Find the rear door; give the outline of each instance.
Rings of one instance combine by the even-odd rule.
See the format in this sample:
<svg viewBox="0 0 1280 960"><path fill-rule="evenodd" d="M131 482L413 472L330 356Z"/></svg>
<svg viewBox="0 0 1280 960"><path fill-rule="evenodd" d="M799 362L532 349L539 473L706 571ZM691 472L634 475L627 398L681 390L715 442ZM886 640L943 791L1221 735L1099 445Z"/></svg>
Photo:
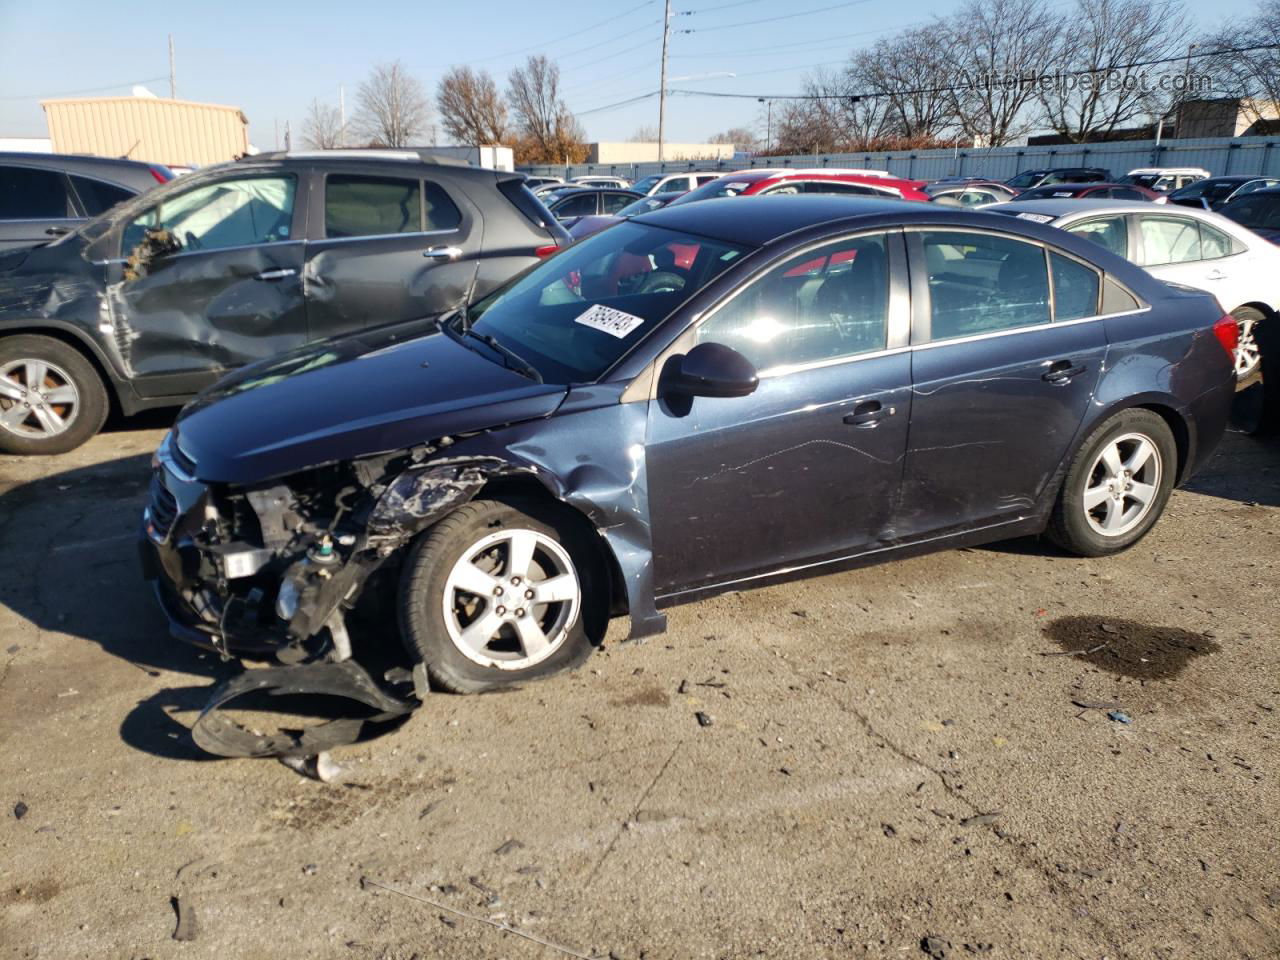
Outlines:
<svg viewBox="0 0 1280 960"><path fill-rule="evenodd" d="M305 273L307 322L312 338L327 337L366 327L411 319L449 310L465 302L473 286L484 228L479 212L460 191L450 191L442 178L422 177L415 171L402 175L316 171Z"/></svg>
<svg viewBox="0 0 1280 960"><path fill-rule="evenodd" d="M650 404L646 457L656 580L660 594L668 595L768 573L785 566L864 552L885 536L897 497L911 401L909 356L905 348L908 314L900 231L871 233L825 242L791 256L746 285L688 335L688 346L713 341L735 348L754 364L761 378L756 392L741 398L659 398Z"/></svg>
<svg viewBox="0 0 1280 960"><path fill-rule="evenodd" d="M1256 282L1252 272L1252 259L1223 232L1193 217L1185 217L1175 214L1145 215L1136 217L1138 247L1134 261L1161 279L1175 281L1207 291L1217 298L1224 311L1229 311L1247 301L1255 291Z"/></svg>
<svg viewBox="0 0 1280 960"><path fill-rule="evenodd" d="M308 333L302 288L304 199L302 186L292 172L266 172L199 181L187 190L170 195L119 229L119 258L107 267L116 295L110 298L117 336L137 390L145 397L184 396L199 390L229 370L306 342ZM145 256L147 233L161 231L172 246Z"/></svg>
<svg viewBox="0 0 1280 960"><path fill-rule="evenodd" d="M46 231L59 228L66 230L74 228L82 218L70 193L65 175L61 172L20 165L4 164L0 166L0 249L13 248L47 242L52 238Z"/></svg>
<svg viewBox="0 0 1280 960"><path fill-rule="evenodd" d="M895 533L906 540L998 525L1026 517L1033 510L1076 435L1098 382L1107 347L1103 325L1090 319L1098 315L1101 277L1090 265L1021 238L971 230L928 228L906 232L912 271L912 413L901 508L894 523Z"/></svg>

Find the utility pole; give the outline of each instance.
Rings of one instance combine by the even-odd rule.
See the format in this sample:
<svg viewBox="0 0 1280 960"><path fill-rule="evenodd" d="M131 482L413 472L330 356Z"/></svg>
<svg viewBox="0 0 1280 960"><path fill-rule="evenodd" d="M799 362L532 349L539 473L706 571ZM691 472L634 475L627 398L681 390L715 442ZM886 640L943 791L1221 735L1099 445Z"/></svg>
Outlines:
<svg viewBox="0 0 1280 960"><path fill-rule="evenodd" d="M660 93L658 137L658 160L660 164L664 161L665 122L665 106L666 94L668 49L670 33L671 5L671 0L666 0L665 6L664 27L662 42L660 81Z"/></svg>
<svg viewBox="0 0 1280 960"><path fill-rule="evenodd" d="M771 115L772 99L758 98L758 102L766 103L767 113L766 143L765 148L765 154L769 155L771 140Z"/></svg>
<svg viewBox="0 0 1280 960"><path fill-rule="evenodd" d="M1184 114L1186 102L1188 98L1190 79L1190 69L1192 54L1198 44L1190 43L1188 47L1183 76L1183 88L1179 101L1177 116L1177 122L1174 135L1181 140L1186 138Z"/></svg>
<svg viewBox="0 0 1280 960"><path fill-rule="evenodd" d="M176 88L176 68L175 51L173 35L169 33L168 38L169 73L170 99L177 99Z"/></svg>

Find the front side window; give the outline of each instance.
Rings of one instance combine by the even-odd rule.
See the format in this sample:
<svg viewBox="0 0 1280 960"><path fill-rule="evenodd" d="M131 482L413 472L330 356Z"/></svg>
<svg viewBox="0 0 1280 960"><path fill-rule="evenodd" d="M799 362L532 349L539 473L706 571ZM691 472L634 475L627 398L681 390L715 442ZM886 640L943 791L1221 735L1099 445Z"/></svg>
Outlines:
<svg viewBox="0 0 1280 960"><path fill-rule="evenodd" d="M1098 300L1101 286L1099 274L1095 270L1067 257L1050 252L1050 266L1052 274L1054 302L1054 318L1058 322L1096 316L1098 312Z"/></svg>
<svg viewBox="0 0 1280 960"><path fill-rule="evenodd" d="M61 174L55 171L42 170L23 167L0 166L0 219L9 220L36 219L64 219L75 216L70 204Z"/></svg>
<svg viewBox="0 0 1280 960"><path fill-rule="evenodd" d="M1127 257L1127 231L1125 218L1121 216L1094 219L1068 226L1067 232L1087 239L1122 257Z"/></svg>
<svg viewBox="0 0 1280 960"><path fill-rule="evenodd" d="M338 238L420 232L422 228L421 195L420 182L416 179L342 175L327 176L325 187L325 237Z"/></svg>
<svg viewBox="0 0 1280 960"><path fill-rule="evenodd" d="M199 186L168 197L132 221L124 231L122 249L126 254L142 240L146 229L158 228L170 231L183 251L209 250L265 243L289 239L294 202L296 181L292 175L220 181Z"/></svg>
<svg viewBox="0 0 1280 960"><path fill-rule="evenodd" d="M761 371L853 356L886 348L888 297L888 268L885 235L880 234L837 241L783 263L752 284L705 321L697 330L697 342L717 341L738 350Z"/></svg>
<svg viewBox="0 0 1280 960"><path fill-rule="evenodd" d="M633 184L632 189L642 193L649 193L663 179L661 175L651 175L640 180Z"/></svg>
<svg viewBox="0 0 1280 960"><path fill-rule="evenodd" d="M1009 186L1020 188L1029 188L1034 186L1041 182L1040 180L1042 173L1035 171L1027 171L1018 174L1006 181Z"/></svg>
<svg viewBox="0 0 1280 960"><path fill-rule="evenodd" d="M595 192L581 192L568 195L552 204L551 210L558 219L564 219L594 215L597 209L597 201Z"/></svg>
<svg viewBox="0 0 1280 960"><path fill-rule="evenodd" d="M1196 261L1202 259L1198 222L1194 220L1169 217L1144 217L1139 218L1139 229L1142 240L1142 251L1139 265L1147 266Z"/></svg>
<svg viewBox="0 0 1280 960"><path fill-rule="evenodd" d="M958 199L961 206L979 206L998 202L999 198L994 193L981 190L971 189L961 192Z"/></svg>
<svg viewBox="0 0 1280 960"><path fill-rule="evenodd" d="M829 181L813 181L804 183L804 193L809 194L834 194L838 195L887 196L886 192L865 185L853 183Z"/></svg>
<svg viewBox="0 0 1280 960"><path fill-rule="evenodd" d="M745 253L746 247L628 221L576 243L470 307L467 313L476 332L490 335L534 365L549 383L593 382L663 320Z"/></svg>
<svg viewBox="0 0 1280 960"><path fill-rule="evenodd" d="M1050 319L1048 272L1044 252L1040 247L1011 238L987 234L944 231L922 231L920 235L924 248L931 302L931 337L936 341L977 335L1025 326L1048 323Z"/></svg>

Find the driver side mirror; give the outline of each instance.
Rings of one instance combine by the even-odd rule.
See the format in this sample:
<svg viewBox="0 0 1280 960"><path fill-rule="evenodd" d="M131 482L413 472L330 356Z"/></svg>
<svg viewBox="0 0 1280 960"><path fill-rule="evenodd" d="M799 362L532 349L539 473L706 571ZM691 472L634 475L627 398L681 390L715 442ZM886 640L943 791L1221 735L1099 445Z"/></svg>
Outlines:
<svg viewBox="0 0 1280 960"><path fill-rule="evenodd" d="M705 342L694 347L674 364L669 376L668 385L671 391L693 397L741 397L749 395L758 387L759 379L754 365L740 353L732 348L716 342Z"/></svg>

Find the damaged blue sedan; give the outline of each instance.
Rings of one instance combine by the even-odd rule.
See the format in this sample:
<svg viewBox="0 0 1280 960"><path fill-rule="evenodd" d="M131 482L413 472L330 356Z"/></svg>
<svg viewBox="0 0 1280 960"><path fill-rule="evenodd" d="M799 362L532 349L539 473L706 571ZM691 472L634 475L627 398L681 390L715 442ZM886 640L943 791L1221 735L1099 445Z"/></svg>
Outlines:
<svg viewBox="0 0 1280 960"><path fill-rule="evenodd" d="M240 370L190 403L158 451L142 541L145 564L176 635L229 654L271 655L285 663L382 662L376 644L402 644L438 687L466 693L529 680L581 663L613 617L629 616L632 637L662 631L665 607L710 595L931 551L1043 532L1068 552L1099 557L1131 547L1155 525L1172 491L1210 457L1223 434L1235 385L1232 357L1237 327L1206 294L1165 284L1091 242L1034 222L893 201L816 196L702 202L648 213L572 246L459 311L308 346ZM348 619L364 611L380 629L348 632Z"/></svg>

